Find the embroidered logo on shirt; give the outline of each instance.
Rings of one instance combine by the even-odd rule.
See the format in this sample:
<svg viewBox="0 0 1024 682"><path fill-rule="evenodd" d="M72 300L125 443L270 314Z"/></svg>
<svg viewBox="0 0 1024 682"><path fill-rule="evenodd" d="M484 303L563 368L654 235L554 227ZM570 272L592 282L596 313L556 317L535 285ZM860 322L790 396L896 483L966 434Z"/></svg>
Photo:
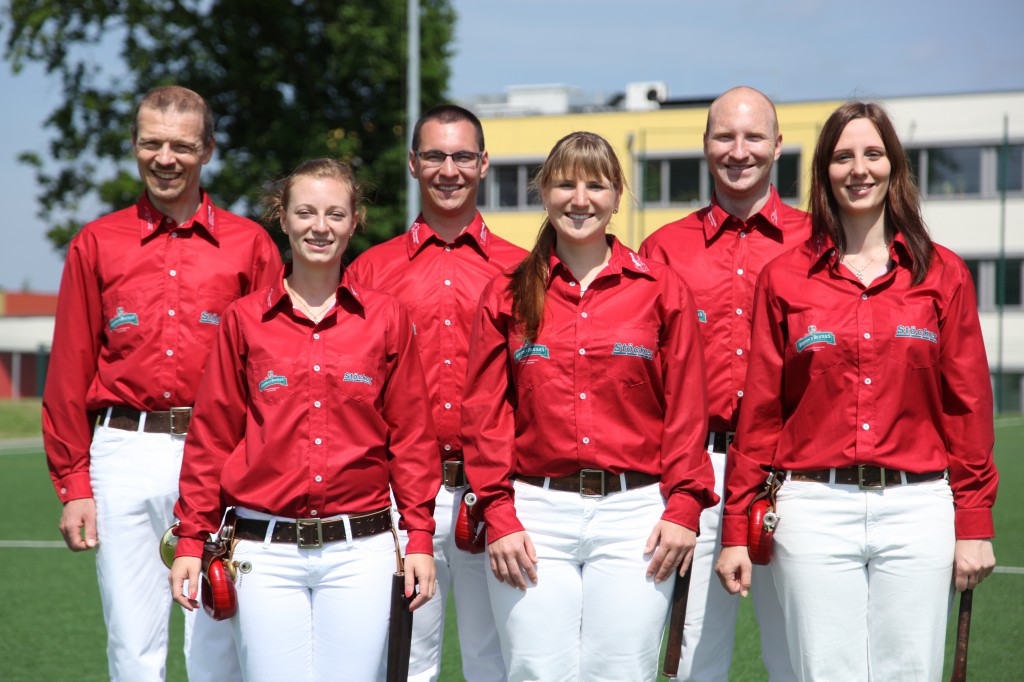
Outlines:
<svg viewBox="0 0 1024 682"><path fill-rule="evenodd" d="M120 327L127 325L139 326L138 314L132 313L126 313L123 307L116 307L115 315L109 322L109 328L111 331L115 331Z"/></svg>
<svg viewBox="0 0 1024 682"><path fill-rule="evenodd" d="M836 345L834 333L830 332L819 332L814 324L808 327L808 334L797 340L796 345L797 352L801 352L806 349L817 344ZM813 350L820 350L820 348L810 348Z"/></svg>
<svg viewBox="0 0 1024 682"><path fill-rule="evenodd" d="M641 345L636 345L632 343L614 343L612 355L618 355L638 357L649 360L653 359L654 351Z"/></svg>
<svg viewBox="0 0 1024 682"><path fill-rule="evenodd" d="M706 311L698 309L697 314L698 322L707 324L707 316Z"/></svg>
<svg viewBox="0 0 1024 682"><path fill-rule="evenodd" d="M938 334L925 328L918 328L914 326L898 325L896 329L896 338L907 338L922 339L937 344L939 340Z"/></svg>
<svg viewBox="0 0 1024 682"><path fill-rule="evenodd" d="M288 382L286 376L275 375L273 371L268 371L266 378L259 382L258 387L260 392L273 391L277 390L280 387L288 387Z"/></svg>
<svg viewBox="0 0 1024 682"><path fill-rule="evenodd" d="M200 323L207 324L215 325L219 325L221 320L220 314L203 311L201 314Z"/></svg>
<svg viewBox="0 0 1024 682"><path fill-rule="evenodd" d="M526 344L514 352L513 357L515 362L521 362L528 357L533 356L537 356L549 359L550 356L548 347L540 344Z"/></svg>
<svg viewBox="0 0 1024 682"><path fill-rule="evenodd" d="M343 382L354 382L372 385L373 381L372 378L366 375L354 372L345 372L343 376Z"/></svg>

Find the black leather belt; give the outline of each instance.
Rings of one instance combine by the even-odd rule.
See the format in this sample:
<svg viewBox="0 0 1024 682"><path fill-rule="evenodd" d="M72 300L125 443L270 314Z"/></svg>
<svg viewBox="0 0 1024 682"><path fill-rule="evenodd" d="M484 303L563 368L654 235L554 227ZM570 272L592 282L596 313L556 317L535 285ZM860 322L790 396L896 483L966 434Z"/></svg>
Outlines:
<svg viewBox="0 0 1024 682"><path fill-rule="evenodd" d="M465 473L464 463L460 460L447 460L442 463L443 486L447 489L452 490L468 485Z"/></svg>
<svg viewBox="0 0 1024 682"><path fill-rule="evenodd" d="M620 475L609 471L597 469L582 469L576 474L560 477L527 476L517 475L514 479L527 484L542 487L548 482L547 487L552 490L567 492L575 492L585 497L602 497L608 494L620 492L628 489L650 485L660 481L660 476L631 471L624 472L625 482L623 489Z"/></svg>
<svg viewBox="0 0 1024 682"><path fill-rule="evenodd" d="M155 411L145 412L145 421L142 431L148 433L157 433L177 435L186 435L188 430L192 411L192 407L176 407L166 411ZM109 428L113 428L130 431L138 431L142 413L138 410L119 406L109 407L110 414L106 424ZM99 423L103 423L102 414Z"/></svg>
<svg viewBox="0 0 1024 682"><path fill-rule="evenodd" d="M727 454L728 449L734 437L735 432L728 432L708 431L707 447L708 451L723 454Z"/></svg>
<svg viewBox="0 0 1024 682"><path fill-rule="evenodd" d="M301 549L319 548L325 544L348 539L343 519L324 521L317 519L298 519L294 522L277 521L274 527L270 542L296 544ZM366 514L349 516L348 519L353 539L375 535L392 530L392 520L390 507ZM238 518L235 523L235 539L265 541L269 520Z"/></svg>
<svg viewBox="0 0 1024 682"><path fill-rule="evenodd" d="M892 487L902 485L904 477L907 483L917 483L937 480L944 477L945 471L918 473L905 472L898 470L869 465L860 465L832 469L800 470L787 472L787 478L796 481L807 481L823 483L828 483L832 480L831 473L835 472L834 484L858 485L861 490L881 490L887 487Z"/></svg>

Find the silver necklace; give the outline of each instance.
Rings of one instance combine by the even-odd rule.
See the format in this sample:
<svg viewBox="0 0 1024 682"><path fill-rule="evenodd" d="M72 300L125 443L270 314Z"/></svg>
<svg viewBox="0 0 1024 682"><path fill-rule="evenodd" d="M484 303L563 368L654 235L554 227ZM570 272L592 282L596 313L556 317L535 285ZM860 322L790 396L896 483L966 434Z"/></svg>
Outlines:
<svg viewBox="0 0 1024 682"><path fill-rule="evenodd" d="M864 271L874 263L878 255L878 250L869 260L869 261L859 268L853 263L849 255L843 255L843 261L846 266L852 270L859 281L864 282ZM885 253L888 253L888 243L885 246Z"/></svg>

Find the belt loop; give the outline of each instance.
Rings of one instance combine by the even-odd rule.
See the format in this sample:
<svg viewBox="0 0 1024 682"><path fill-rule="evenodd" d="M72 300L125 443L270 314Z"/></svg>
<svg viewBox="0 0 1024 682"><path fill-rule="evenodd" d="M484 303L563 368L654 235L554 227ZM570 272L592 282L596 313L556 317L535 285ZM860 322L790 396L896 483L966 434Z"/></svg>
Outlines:
<svg viewBox="0 0 1024 682"><path fill-rule="evenodd" d="M145 431L145 427L147 416L147 411L139 411L138 433L139 432L141 433Z"/></svg>
<svg viewBox="0 0 1024 682"><path fill-rule="evenodd" d="M276 517L272 517L268 522L266 534L264 539L263 548L265 550L269 548L272 541L273 534L276 526Z"/></svg>
<svg viewBox="0 0 1024 682"><path fill-rule="evenodd" d="M627 486L626 475L624 472L619 474L620 486L620 491L627 491Z"/></svg>
<svg viewBox="0 0 1024 682"><path fill-rule="evenodd" d="M906 472L901 470L899 473L901 481L901 484L906 485L908 484L907 475L906 477Z"/></svg>
<svg viewBox="0 0 1024 682"><path fill-rule="evenodd" d="M104 428L109 428L109 423L111 418L112 412L112 407L107 407L105 413L104 419L102 424Z"/></svg>
<svg viewBox="0 0 1024 682"><path fill-rule="evenodd" d="M346 541L346 547L351 548L354 542L350 519L349 515L346 514L341 517L345 531Z"/></svg>
<svg viewBox="0 0 1024 682"><path fill-rule="evenodd" d="M832 467L829 471L829 485L836 485L836 468Z"/></svg>
<svg viewBox="0 0 1024 682"><path fill-rule="evenodd" d="M545 477L544 480L542 488L546 490L550 490L550 484L551 478L549 477Z"/></svg>
<svg viewBox="0 0 1024 682"><path fill-rule="evenodd" d="M714 448L715 432L709 430L706 445L706 451L710 454L714 453Z"/></svg>

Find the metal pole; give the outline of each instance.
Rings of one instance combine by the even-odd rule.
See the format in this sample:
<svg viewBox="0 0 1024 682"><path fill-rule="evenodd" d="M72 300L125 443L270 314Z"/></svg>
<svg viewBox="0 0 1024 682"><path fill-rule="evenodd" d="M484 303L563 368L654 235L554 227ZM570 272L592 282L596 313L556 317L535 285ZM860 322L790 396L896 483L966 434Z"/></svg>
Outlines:
<svg viewBox="0 0 1024 682"><path fill-rule="evenodd" d="M411 150L413 129L420 115L420 9L419 0L408 0L407 7L407 50L408 54L407 67L407 133L406 138L407 148ZM406 230L410 227L419 214L419 198L417 182L410 174L407 178L406 205Z"/></svg>
<svg viewBox="0 0 1024 682"><path fill-rule="evenodd" d="M999 248L999 259L997 269L997 308L998 314L996 384L994 404L996 414L1003 412L1004 392L1003 356L1004 342L1004 314L1006 295L1006 264L1005 249L1006 207L1006 189L1008 182L1008 158L1009 152L1008 115L1004 113L1004 119L1003 142L1000 148L999 157L998 187L1000 203Z"/></svg>

